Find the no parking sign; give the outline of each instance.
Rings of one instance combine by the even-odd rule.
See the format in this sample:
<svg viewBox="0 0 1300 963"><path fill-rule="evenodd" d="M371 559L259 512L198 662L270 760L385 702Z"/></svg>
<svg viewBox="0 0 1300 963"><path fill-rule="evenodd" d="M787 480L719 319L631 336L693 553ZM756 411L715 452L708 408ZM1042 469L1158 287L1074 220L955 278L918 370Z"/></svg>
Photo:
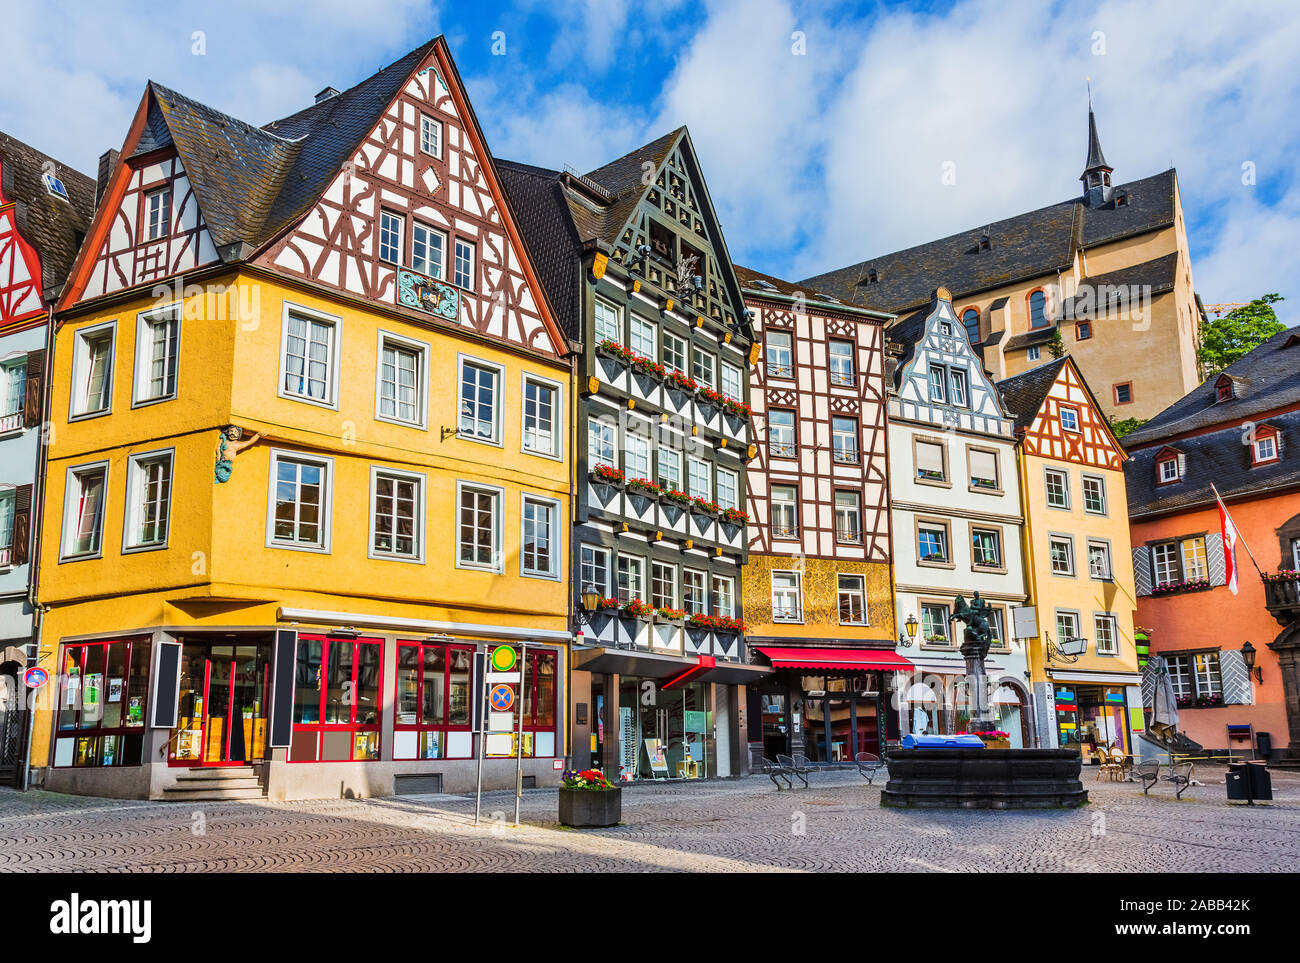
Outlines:
<svg viewBox="0 0 1300 963"><path fill-rule="evenodd" d="M27 687L34 689L40 688L46 684L48 680L48 673L45 669L38 667L27 668L24 674L24 681Z"/></svg>

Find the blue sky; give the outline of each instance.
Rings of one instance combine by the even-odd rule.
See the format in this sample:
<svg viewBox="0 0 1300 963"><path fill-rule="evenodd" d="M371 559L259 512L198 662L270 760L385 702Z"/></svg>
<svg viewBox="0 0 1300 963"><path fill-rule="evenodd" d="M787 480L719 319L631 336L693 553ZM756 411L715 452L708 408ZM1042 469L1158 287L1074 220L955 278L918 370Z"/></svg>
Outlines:
<svg viewBox="0 0 1300 963"><path fill-rule="evenodd" d="M328 0L283 6L246 0L217 4L138 2L108 4L11 2L0 45L7 76L23 78L0 89L0 129L90 173L103 149L119 146L148 78L259 125L299 109L323 86L348 87L437 33L445 33L496 156L588 170L683 123L690 126L735 261L795 280L1074 196L1085 152L1087 78L1091 78L1102 143L1119 181L1137 179L1176 165L1189 229L1195 286L1208 303L1243 301L1270 290L1289 296L1281 317L1294 324L1300 295L1300 188L1293 159L1300 150L1300 77L1293 54L1300 46L1300 4L1277 0L1241 7L1205 0L1102 0L1098 2L801 3L794 0L662 0L655 4L604 0L431 3L426 0Z"/></svg>

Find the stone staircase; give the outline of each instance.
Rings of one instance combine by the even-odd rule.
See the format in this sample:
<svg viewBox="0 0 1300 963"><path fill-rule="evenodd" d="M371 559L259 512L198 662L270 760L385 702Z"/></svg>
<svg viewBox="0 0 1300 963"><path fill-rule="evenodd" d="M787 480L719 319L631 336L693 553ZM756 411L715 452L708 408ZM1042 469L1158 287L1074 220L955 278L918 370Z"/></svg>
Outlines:
<svg viewBox="0 0 1300 963"><path fill-rule="evenodd" d="M225 767L192 767L178 776L176 785L165 789L163 799L167 801L186 802L263 798L264 791L261 781L261 767L252 765Z"/></svg>

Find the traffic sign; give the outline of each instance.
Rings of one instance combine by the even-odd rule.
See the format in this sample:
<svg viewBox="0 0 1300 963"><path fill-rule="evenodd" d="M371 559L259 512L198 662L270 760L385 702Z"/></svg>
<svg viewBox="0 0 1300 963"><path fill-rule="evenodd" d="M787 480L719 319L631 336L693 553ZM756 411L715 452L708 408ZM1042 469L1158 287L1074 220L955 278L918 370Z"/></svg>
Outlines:
<svg viewBox="0 0 1300 963"><path fill-rule="evenodd" d="M511 645L499 645L492 651L490 659L492 668L500 672L509 672L514 668L517 661L517 654Z"/></svg>
<svg viewBox="0 0 1300 963"><path fill-rule="evenodd" d="M500 712L507 712L513 708L515 701L515 693L513 687L505 683L501 683L492 688L489 695L489 701L493 710Z"/></svg>
<svg viewBox="0 0 1300 963"><path fill-rule="evenodd" d="M44 686L48 680L48 673L45 669L38 667L31 667L26 670L24 674L24 682L30 688L35 689Z"/></svg>

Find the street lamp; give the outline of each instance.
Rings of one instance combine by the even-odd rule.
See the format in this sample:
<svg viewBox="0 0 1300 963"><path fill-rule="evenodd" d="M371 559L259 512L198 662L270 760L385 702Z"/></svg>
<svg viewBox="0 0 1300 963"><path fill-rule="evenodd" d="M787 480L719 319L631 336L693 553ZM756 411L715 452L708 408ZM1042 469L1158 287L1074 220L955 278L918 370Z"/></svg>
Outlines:
<svg viewBox="0 0 1300 963"><path fill-rule="evenodd" d="M906 638L900 632L899 641L903 647L910 647L916 636L919 623L913 614L910 614L904 624L906 631Z"/></svg>
<svg viewBox="0 0 1300 963"><path fill-rule="evenodd" d="M1257 682L1262 684L1262 667L1256 667L1256 648L1248 641L1242 646L1241 653L1242 657L1248 672L1254 676Z"/></svg>

